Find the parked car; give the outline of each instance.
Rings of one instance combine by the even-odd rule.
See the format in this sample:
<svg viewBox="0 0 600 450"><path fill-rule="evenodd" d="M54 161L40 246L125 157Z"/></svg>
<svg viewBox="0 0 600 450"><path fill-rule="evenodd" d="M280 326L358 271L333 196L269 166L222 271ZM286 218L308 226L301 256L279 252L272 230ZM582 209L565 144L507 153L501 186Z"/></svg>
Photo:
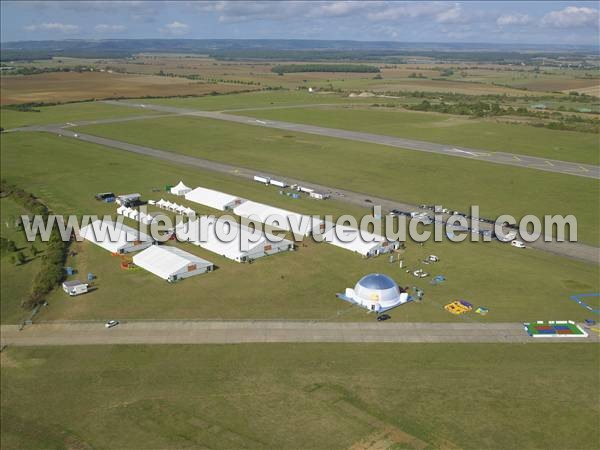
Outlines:
<svg viewBox="0 0 600 450"><path fill-rule="evenodd" d="M119 321L115 320L108 320L105 324L105 328L111 328L117 326L119 323Z"/></svg>
<svg viewBox="0 0 600 450"><path fill-rule="evenodd" d="M514 240L512 241L511 242L511 246L519 248L526 248L524 242L518 240Z"/></svg>
<svg viewBox="0 0 600 450"><path fill-rule="evenodd" d="M385 321L391 318L392 317L387 314L382 314L377 316L377 321Z"/></svg>
<svg viewBox="0 0 600 450"><path fill-rule="evenodd" d="M364 201L368 203L373 203L371 199L365 199Z"/></svg>

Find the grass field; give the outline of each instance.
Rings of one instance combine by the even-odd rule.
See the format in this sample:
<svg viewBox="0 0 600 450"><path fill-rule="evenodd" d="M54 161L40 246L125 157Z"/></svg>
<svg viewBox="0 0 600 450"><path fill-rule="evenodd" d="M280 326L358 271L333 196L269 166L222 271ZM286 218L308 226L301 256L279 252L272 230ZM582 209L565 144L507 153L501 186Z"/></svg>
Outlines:
<svg viewBox="0 0 600 450"><path fill-rule="evenodd" d="M29 314L20 307L22 301L26 299L31 289L31 283L40 268L40 259L45 246L41 241L32 243L40 253L34 257L32 253L32 244L28 242L22 232L16 230L16 221L22 215L29 212L9 197L0 199L0 218L1 222L0 235L4 238L14 242L18 251L22 252L26 259L25 264L15 265L11 260L12 252L2 253L0 268L1 273L0 294L0 323L19 323Z"/></svg>
<svg viewBox="0 0 600 450"><path fill-rule="evenodd" d="M41 74L24 76L1 76L0 83L1 105L35 102L59 102L117 97L168 96L185 95L200 95L215 92L222 93L257 89L256 87L194 81L182 78L174 78L149 75L125 74L102 72L54 72Z"/></svg>
<svg viewBox="0 0 600 450"><path fill-rule="evenodd" d="M251 265L238 264L188 244L181 244L182 248L215 263L219 270L171 285L144 271L125 271L119 268L119 260L100 248L85 242L73 247L79 254L67 262L79 270L77 277L85 277L91 270L97 277L98 290L81 297L68 298L58 289L49 297L50 307L43 310L40 319L175 318L281 318L347 320L374 320L371 316L336 299L334 294L353 286L362 275L371 272L387 273L404 286L418 285L426 291L425 302L407 305L392 312L395 321L517 321L567 319L582 320L588 317L587 311L568 298L571 294L598 291L597 267L532 250L521 251L502 244L427 244L423 247L409 243L404 258L408 266L415 267L427 254L435 253L442 261L426 268L432 273L445 275L448 280L444 284L434 287L407 274L383 257L366 260L333 246L311 243L297 251L261 259ZM65 214L113 214L115 205L96 202L93 198L95 192L140 192L147 198L173 198L163 192L152 192L152 188L183 180L190 186L202 185L303 213L338 215L345 212L358 216L367 211L332 201L320 202L307 199L295 200L279 195L276 190L232 177L182 167L73 140L42 134L15 134L2 135L2 176L42 198L52 210ZM444 311L442 306L458 298L463 298L491 309L484 318L474 314L457 318ZM195 208L200 213L210 213L207 209Z"/></svg>
<svg viewBox="0 0 600 450"><path fill-rule="evenodd" d="M10 348L2 351L2 448L86 449L123 448L149 449L179 448L380 449L503 449L507 448L596 449L599 419L597 371L600 361L596 346L585 344L523 345L483 344L375 344L342 345L334 344L257 344L221 346L107 346L48 348Z"/></svg>
<svg viewBox="0 0 600 450"><path fill-rule="evenodd" d="M320 126L431 141L445 144L534 156L545 158L599 165L600 155L598 148L599 138L597 134L554 130L523 125L500 123L491 119L473 119L462 116L432 113L386 111L370 109L339 107L305 108L245 111L238 114L267 119L311 124Z"/></svg>
<svg viewBox="0 0 600 450"><path fill-rule="evenodd" d="M4 108L0 110L0 126L7 130L13 128L34 125L59 124L71 121L81 121L103 119L126 117L140 115L157 115L161 113L149 110L142 112L137 110L120 107L98 102L81 102L68 104L44 107L36 107L34 111L21 111Z"/></svg>
<svg viewBox="0 0 600 450"><path fill-rule="evenodd" d="M465 159L343 140L191 117L156 119L133 123L118 123L81 127L83 132L232 164L323 184L412 203L442 204L455 210L466 210L472 205L479 205L483 216L511 214L517 218L530 213L541 217L546 214L574 214L578 218L579 240L596 243L600 242L600 230L598 226L598 211L592 207L596 202L599 184L596 180L510 167Z"/></svg>

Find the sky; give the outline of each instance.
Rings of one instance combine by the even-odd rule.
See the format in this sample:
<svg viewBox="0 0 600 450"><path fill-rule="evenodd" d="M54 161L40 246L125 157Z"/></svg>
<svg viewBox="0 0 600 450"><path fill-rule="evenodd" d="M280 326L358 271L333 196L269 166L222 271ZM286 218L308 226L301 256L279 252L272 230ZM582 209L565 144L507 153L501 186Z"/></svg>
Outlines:
<svg viewBox="0 0 600 450"><path fill-rule="evenodd" d="M491 1L444 2L355 1L98 1L17 1L1 0L1 41L81 39L144 38L188 38L209 39L216 38L249 39L307 39L414 42L460 42L491 43L599 45L599 17L598 2L518 1L501 2Z"/></svg>

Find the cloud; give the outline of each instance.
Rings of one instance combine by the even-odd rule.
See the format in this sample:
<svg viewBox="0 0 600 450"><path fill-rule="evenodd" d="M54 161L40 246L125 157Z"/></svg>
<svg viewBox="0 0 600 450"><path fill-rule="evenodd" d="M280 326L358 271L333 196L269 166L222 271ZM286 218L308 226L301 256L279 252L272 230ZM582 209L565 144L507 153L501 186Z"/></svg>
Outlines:
<svg viewBox="0 0 600 450"><path fill-rule="evenodd" d="M44 31L57 32L65 34L71 34L79 32L80 28L79 26L70 24L66 24L55 22L45 23L34 25L29 25L24 27L25 31L31 32L40 31Z"/></svg>
<svg viewBox="0 0 600 450"><path fill-rule="evenodd" d="M468 16L463 13L462 7L458 3L450 9L440 12L436 17L436 22L442 24L455 24L464 23L469 20Z"/></svg>
<svg viewBox="0 0 600 450"><path fill-rule="evenodd" d="M598 27L600 18L598 9L595 9L586 7L568 6L561 10L547 13L542 19L541 23L546 26L558 28L567 28Z"/></svg>
<svg viewBox="0 0 600 450"><path fill-rule="evenodd" d="M123 25L113 25L103 24L99 24L94 27L94 31L101 33L117 33L126 31L127 27Z"/></svg>
<svg viewBox="0 0 600 450"><path fill-rule="evenodd" d="M159 29L160 33L164 35L173 36L180 36L184 35L188 33L190 27L186 24L178 21L174 21L173 23L167 24L163 27Z"/></svg>
<svg viewBox="0 0 600 450"><path fill-rule="evenodd" d="M396 21L406 19L412 19L424 17L433 17L448 10L448 6L440 3L423 2L409 3L390 3L386 2L375 10L367 14L367 18L372 21L378 22L381 21Z"/></svg>
<svg viewBox="0 0 600 450"><path fill-rule="evenodd" d="M531 22L531 18L526 14L514 13L516 14L504 14L498 17L496 21L497 25L502 27L504 26L521 25L525 25Z"/></svg>

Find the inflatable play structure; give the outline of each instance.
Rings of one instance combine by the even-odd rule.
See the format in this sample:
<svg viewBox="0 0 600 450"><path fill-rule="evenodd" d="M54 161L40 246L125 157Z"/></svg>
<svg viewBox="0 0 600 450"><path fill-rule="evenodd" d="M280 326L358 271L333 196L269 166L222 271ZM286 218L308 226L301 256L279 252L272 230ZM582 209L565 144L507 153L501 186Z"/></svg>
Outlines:
<svg viewBox="0 0 600 450"><path fill-rule="evenodd" d="M538 321L534 323L524 323L524 328L528 335L534 338L546 338L550 337L554 338L573 337L586 337L589 335L580 326L571 321Z"/></svg>
<svg viewBox="0 0 600 450"><path fill-rule="evenodd" d="M460 315L468 312L472 310L473 306L472 304L464 300L457 300L445 305L444 309L452 314L456 315Z"/></svg>

